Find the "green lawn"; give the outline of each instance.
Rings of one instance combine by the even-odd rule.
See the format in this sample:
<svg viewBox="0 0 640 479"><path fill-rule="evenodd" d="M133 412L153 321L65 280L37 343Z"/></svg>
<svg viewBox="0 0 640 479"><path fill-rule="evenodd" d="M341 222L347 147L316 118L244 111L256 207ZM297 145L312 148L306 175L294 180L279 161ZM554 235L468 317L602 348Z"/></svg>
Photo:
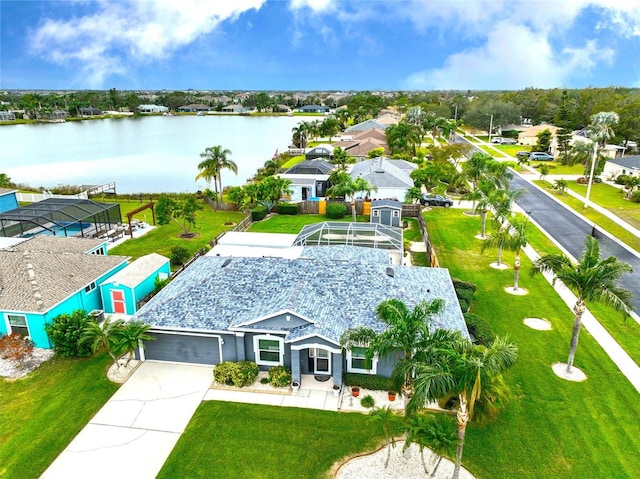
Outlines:
<svg viewBox="0 0 640 479"><path fill-rule="evenodd" d="M254 222L249 229L250 232L262 232L277 233L298 234L304 225L328 221L335 222L350 222L352 218L350 214L341 219L330 219L323 215L280 215L274 214L268 218L259 222ZM369 216L357 216L357 222L369 222Z"/></svg>
<svg viewBox="0 0 640 479"><path fill-rule="evenodd" d="M305 160L305 155L298 155L292 157L284 163L283 163L281 167L281 171L288 169Z"/></svg>
<svg viewBox="0 0 640 479"><path fill-rule="evenodd" d="M244 218L244 214L240 212L228 211L214 211L204 203L203 210L197 213L196 229L192 230L196 233L195 237L186 239L179 237L183 229L175 222L159 227L136 239L130 239L110 250L108 254L130 256L134 259L153 252L169 257L173 246L184 246L192 255L212 240L220 233L231 229ZM147 221L150 221L150 212ZM227 225L224 223L232 223Z"/></svg>
<svg viewBox="0 0 640 479"><path fill-rule="evenodd" d="M373 449L383 441L382 429L367 422L367 417L360 414L350 414L306 409L264 406L213 401L205 401L200 406L157 477L161 479L188 478L289 478L302 477L306 479L324 478L334 462L349 455Z"/></svg>
<svg viewBox="0 0 640 479"><path fill-rule="evenodd" d="M582 383L570 383L556 377L549 366L553 363L566 361L573 315L542 277L529 278L530 261L524 256L522 260L521 286L531 291L527 296L515 297L504 292L503 287L513 284L513 270L497 271L487 266L495 257L495 250L479 254L480 242L473 237L480 229L480 217L468 217L455 210L433 209L425 214L431 238L436 247L441 265L448 268L453 276L479 285L472 311L486 319L499 335L507 334L519 347L520 359L505 378L515 391L515 398L495 422L483 427L472 425L467 432L464 463L478 478L510 477L525 478L598 478L605 477L628 478L637 477L637 452L640 448L640 437L637 426L640 409L638 394L586 331L582 332L575 365L587 373L589 379ZM522 324L523 317L544 317L552 322L554 330L546 332L532 330ZM505 262L513 265L513 253L505 253Z"/></svg>
<svg viewBox="0 0 640 479"><path fill-rule="evenodd" d="M640 203L636 203L629 200L624 197L626 192L605 183L593 183L590 195L590 200L602 207L607 209L636 228L640 230ZM573 181L569 181L568 187L573 191L586 198L587 185L583 185Z"/></svg>
<svg viewBox="0 0 640 479"><path fill-rule="evenodd" d="M53 359L45 363L37 370L24 379L10 381L0 378L0 478L5 479L27 479L38 478L119 387L105 378L105 370L112 363L107 353L96 357L85 359Z"/></svg>
<svg viewBox="0 0 640 479"><path fill-rule="evenodd" d="M582 175L584 171L584 165L574 165L572 166L564 165L560 162L556 161L534 161L530 163L530 166L538 166L545 165L548 167L550 175Z"/></svg>

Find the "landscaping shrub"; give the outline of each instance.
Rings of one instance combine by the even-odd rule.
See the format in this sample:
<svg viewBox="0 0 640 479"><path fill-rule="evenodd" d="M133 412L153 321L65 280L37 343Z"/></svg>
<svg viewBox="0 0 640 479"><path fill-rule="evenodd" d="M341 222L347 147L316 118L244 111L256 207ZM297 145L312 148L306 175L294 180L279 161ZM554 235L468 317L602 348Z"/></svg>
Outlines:
<svg viewBox="0 0 640 479"><path fill-rule="evenodd" d="M16 361L20 364L29 357L34 347L33 343L30 339L23 337L16 333L0 337L0 358Z"/></svg>
<svg viewBox="0 0 640 479"><path fill-rule="evenodd" d="M361 405L366 408L373 408L375 404L375 402L374 398L370 395L365 395L361 400Z"/></svg>
<svg viewBox="0 0 640 479"><path fill-rule="evenodd" d="M283 366L276 366L269 369L268 375L268 381L272 386L277 387L283 387L288 386L291 382L291 371Z"/></svg>
<svg viewBox="0 0 640 479"><path fill-rule="evenodd" d="M282 203L277 206L277 211L279 214L288 215L297 215L299 212L299 205L296 203Z"/></svg>
<svg viewBox="0 0 640 479"><path fill-rule="evenodd" d="M472 337L474 342L483 345L488 346L493 342L495 335L491 327L485 320L474 314L465 312L464 317L469 332Z"/></svg>
<svg viewBox="0 0 640 479"><path fill-rule="evenodd" d="M470 309L473 297L474 294L477 288L475 284L467 282L454 278L452 278L453 285L462 311L464 313L468 312Z"/></svg>
<svg viewBox="0 0 640 479"><path fill-rule="evenodd" d="M253 383L256 379L258 375L259 369L256 363L250 361L230 362L226 361L219 364L214 367L214 379L219 383L229 385L233 385L237 387L244 387Z"/></svg>
<svg viewBox="0 0 640 479"><path fill-rule="evenodd" d="M89 324L87 312L83 310L76 310L69 314L67 313L56 316L53 320L52 324L45 324L45 330L54 347L53 348L56 354L62 357L68 357L72 356L87 357L92 353L90 345L86 344L79 344L79 340L85 327Z"/></svg>
<svg viewBox="0 0 640 479"><path fill-rule="evenodd" d="M175 246L171 248L170 261L172 265L176 266L180 266L184 264L191 256L189 252L185 247L179 246Z"/></svg>
<svg viewBox="0 0 640 479"><path fill-rule="evenodd" d="M619 185L624 185L627 180L630 177L627 175L620 174L614 181L615 183Z"/></svg>
<svg viewBox="0 0 640 479"><path fill-rule="evenodd" d="M359 386L366 389L373 390L379 390L384 391L395 390L394 384L391 378L377 375L371 375L355 373L346 373L344 380L345 385L350 386Z"/></svg>
<svg viewBox="0 0 640 479"><path fill-rule="evenodd" d="M263 219L267 216L268 212L268 211L267 207L263 206L255 206L255 207L251 209L251 213L252 221L255 222L259 221Z"/></svg>
<svg viewBox="0 0 640 479"><path fill-rule="evenodd" d="M640 203L640 190L639 190L632 192L631 201L633 202Z"/></svg>
<svg viewBox="0 0 640 479"><path fill-rule="evenodd" d="M333 219L340 219L346 216L347 212L347 205L340 203L328 203L326 210L326 217Z"/></svg>

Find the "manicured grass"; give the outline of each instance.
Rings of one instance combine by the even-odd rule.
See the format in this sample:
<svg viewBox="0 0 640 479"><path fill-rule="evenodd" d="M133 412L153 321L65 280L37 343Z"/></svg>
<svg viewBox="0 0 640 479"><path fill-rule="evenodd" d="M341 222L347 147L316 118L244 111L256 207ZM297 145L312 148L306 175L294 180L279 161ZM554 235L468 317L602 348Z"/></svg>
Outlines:
<svg viewBox="0 0 640 479"><path fill-rule="evenodd" d="M584 171L584 165L575 165L571 166L565 165L558 161L534 161L530 163L530 166L535 166L538 168L542 165L547 165L550 175L582 175Z"/></svg>
<svg viewBox="0 0 640 479"><path fill-rule="evenodd" d="M185 247L192 255L212 240L220 233L231 229L244 218L244 214L240 212L228 211L214 211L207 204L203 204L203 209L197 213L196 227L192 230L197 235L192 238L181 238L182 228L174 222L159 227L136 239L130 239L110 250L108 254L130 256L134 259L147 254L154 252L170 257L172 247L177 246ZM224 223L233 223L228 226Z"/></svg>
<svg viewBox="0 0 640 479"><path fill-rule="evenodd" d="M305 155L298 155L292 157L284 163L283 163L281 167L281 171L285 170L292 167L297 164L305 160Z"/></svg>
<svg viewBox="0 0 640 479"><path fill-rule="evenodd" d="M584 202L565 193L561 194L555 190L548 191L559 200L591 221L600 228L608 232L635 250L640 252L640 239L632 233L618 225L617 223L592 208L584 208ZM544 188L551 188L552 185L546 181L535 180L534 183ZM619 211L612 211L618 215Z"/></svg>
<svg viewBox="0 0 640 479"><path fill-rule="evenodd" d="M111 363L109 355L103 354L96 357L79 359L51 359L26 378L14 381L0 379L0 476L4 479L27 479L39 477L116 390L118 386L108 381L105 376L106 369Z"/></svg>
<svg viewBox="0 0 640 479"><path fill-rule="evenodd" d="M330 219L323 215L282 215L274 214L268 218L259 222L254 222L249 229L250 232L262 232L277 233L298 234L304 225L323 222L350 222L352 218L351 213L341 219ZM357 222L368 222L370 218L363 216L356 216Z"/></svg>
<svg viewBox="0 0 640 479"><path fill-rule="evenodd" d="M527 257L522 257L521 286L529 290L528 295L518 297L507 294L503 289L513 283L513 270L497 271L487 265L496 258L493 250L480 254L480 241L473 237L480 229L480 217L466 217L457 210L433 209L425 214L431 238L436 247L441 266L449 268L452 276L478 284L472 311L489 322L496 333L509 336L519 347L519 361L505 376L515 394L514 399L496 421L486 426L471 425L467 432L464 463L479 478L509 477L528 478L594 478L605 477L628 478L637 477L637 452L640 447L637 418L640 413L638 394L587 332L582 332L575 365L587 373L588 379L581 383L572 383L556 378L550 367L553 362L566 362L572 323L572 314L543 278L527 276L531 266ZM536 331L523 325L522 319L530 316L547 318L554 325L551 331ZM505 253L504 260L513 265L513 253Z"/></svg>
<svg viewBox="0 0 640 479"><path fill-rule="evenodd" d="M300 477L309 478L324 478L334 462L352 454L373 449L383 441L382 428L369 423L365 415L338 413L325 411L209 401L205 401L200 406L157 477L161 479L188 478L289 478Z"/></svg>
<svg viewBox="0 0 640 479"><path fill-rule="evenodd" d="M640 230L640 203L636 203L629 200L624 197L626 192L625 190L621 190L605 183L593 183L590 195L590 200L599 205L607 209L636 228ZM573 181L569 181L568 186L571 190L580 195L586 198L587 185L583 185Z"/></svg>
<svg viewBox="0 0 640 479"><path fill-rule="evenodd" d="M417 219L413 218L403 218L403 222L407 222L408 227L403 229L403 239L414 242L422 240L422 236L419 227Z"/></svg>

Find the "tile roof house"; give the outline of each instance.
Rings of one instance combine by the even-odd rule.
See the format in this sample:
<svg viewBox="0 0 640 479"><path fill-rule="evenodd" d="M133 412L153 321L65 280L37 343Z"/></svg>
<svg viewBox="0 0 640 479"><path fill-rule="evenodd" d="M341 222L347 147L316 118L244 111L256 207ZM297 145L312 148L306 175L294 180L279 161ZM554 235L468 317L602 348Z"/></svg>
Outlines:
<svg viewBox="0 0 640 479"><path fill-rule="evenodd" d="M51 322L58 315L80 309L89 311L103 308L98 285L102 282L127 265L128 257L106 255L106 244L104 240L49 236L36 236L20 242L12 238L13 242L0 250L0 335L15 332L30 337L37 347L48 348L52 346L44 330L44 325Z"/></svg>
<svg viewBox="0 0 640 479"><path fill-rule="evenodd" d="M614 180L616 178L621 175L626 175L640 177L640 155L631 155L631 156L609 159L605 164L603 172L603 176L608 179Z"/></svg>
<svg viewBox="0 0 640 479"><path fill-rule="evenodd" d="M371 195L375 198L382 199L396 199L402 201L408 189L414 186L413 181L410 176L411 171L417 168L416 164L402 160L393 160L381 157L354 164L350 174L353 179L360 176L379 189Z"/></svg>
<svg viewBox="0 0 640 479"><path fill-rule="evenodd" d="M411 307L421 300L444 299L444 311L434 319L433 327L460 330L464 336L469 336L447 269L393 266L374 255L356 255L357 247L342 247L338 255L332 255L332 246L315 246L312 253L296 259L268 257L249 257L235 258L212 256L201 257L139 310L134 317L151 325L156 341L146 342L138 353L140 358L203 364L216 364L223 361L252 360L264 370L277 364L291 368L293 381L300 381L302 374L331 376L335 384L341 384L343 370L389 376L395 363L395 354L374 359L371 369L358 369L358 359L342 352L339 341L344 330L362 325L381 332L384 326L375 313L380 301L396 298Z"/></svg>

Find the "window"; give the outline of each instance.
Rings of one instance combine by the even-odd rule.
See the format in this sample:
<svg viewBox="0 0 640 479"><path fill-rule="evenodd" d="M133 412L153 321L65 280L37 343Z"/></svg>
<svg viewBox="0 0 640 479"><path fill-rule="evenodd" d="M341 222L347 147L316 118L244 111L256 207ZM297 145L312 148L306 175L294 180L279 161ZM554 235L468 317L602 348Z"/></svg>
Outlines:
<svg viewBox="0 0 640 479"><path fill-rule="evenodd" d="M400 212L398 210L394 210L393 212L393 216L394 218L398 218L400 216Z"/></svg>
<svg viewBox="0 0 640 479"><path fill-rule="evenodd" d="M376 209L375 211L374 209L372 213L373 217L379 217L379 215L380 211Z"/></svg>
<svg viewBox="0 0 640 479"><path fill-rule="evenodd" d="M18 334L21 336L26 337L30 336L27 321L26 316L22 315L9 315L7 316L11 332Z"/></svg>
<svg viewBox="0 0 640 479"><path fill-rule="evenodd" d="M92 291L96 288L96 284L97 283L93 282L91 283L85 287L85 292L88 293Z"/></svg>
<svg viewBox="0 0 640 479"><path fill-rule="evenodd" d="M354 347L347 351L347 372L352 372L368 374L376 374L378 360L376 355L371 359L366 358L367 347Z"/></svg>
<svg viewBox="0 0 640 479"><path fill-rule="evenodd" d="M283 339L275 336L265 335L254 336L255 362L259 365L274 366L279 365L283 365L284 347L284 343Z"/></svg>

